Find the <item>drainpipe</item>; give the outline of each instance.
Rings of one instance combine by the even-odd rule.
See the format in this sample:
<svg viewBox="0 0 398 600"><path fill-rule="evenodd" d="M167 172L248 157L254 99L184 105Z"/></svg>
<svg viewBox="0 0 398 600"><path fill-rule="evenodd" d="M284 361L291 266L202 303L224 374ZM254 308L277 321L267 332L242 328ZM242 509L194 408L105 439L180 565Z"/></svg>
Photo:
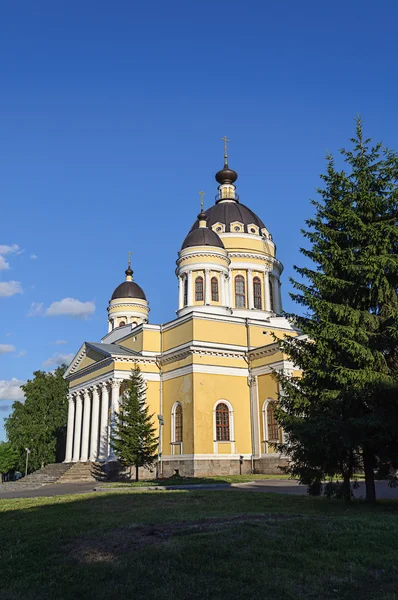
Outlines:
<svg viewBox="0 0 398 600"><path fill-rule="evenodd" d="M251 429L251 444L252 448L251 457L251 473L254 473L254 419L251 394L252 377L252 373L251 369L249 356L250 344L250 338L249 319L245 318L246 333L247 341L247 349L246 354L244 358L248 366L248 377L247 381L249 388L250 413Z"/></svg>

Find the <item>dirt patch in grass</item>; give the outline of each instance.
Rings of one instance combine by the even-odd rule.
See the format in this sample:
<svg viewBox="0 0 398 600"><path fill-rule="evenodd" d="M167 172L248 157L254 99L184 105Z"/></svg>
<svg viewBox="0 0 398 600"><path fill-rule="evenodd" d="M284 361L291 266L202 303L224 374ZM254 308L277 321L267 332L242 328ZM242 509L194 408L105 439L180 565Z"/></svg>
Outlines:
<svg viewBox="0 0 398 600"><path fill-rule="evenodd" d="M249 523L303 518L305 515L277 514L255 514L253 515L242 515L219 518L210 518L175 522L164 525L155 524L151 525L129 525L107 531L97 536L86 536L78 538L66 546L66 552L72 560L85 564L102 563L111 563L120 555L149 545L162 544L177 534L192 535L208 531L212 531L240 523Z"/></svg>

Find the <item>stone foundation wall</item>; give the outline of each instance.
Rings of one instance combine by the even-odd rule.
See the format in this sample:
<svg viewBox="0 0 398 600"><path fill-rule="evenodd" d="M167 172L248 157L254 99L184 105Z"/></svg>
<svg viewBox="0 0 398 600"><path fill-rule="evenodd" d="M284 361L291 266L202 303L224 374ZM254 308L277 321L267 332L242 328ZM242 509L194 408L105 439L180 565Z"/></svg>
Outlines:
<svg viewBox="0 0 398 600"><path fill-rule="evenodd" d="M180 459L170 460L164 459L162 463L163 477L170 477L176 474L176 470L181 477L223 476L238 475L251 475L252 464L250 460L244 460L241 466L239 459L194 459L181 457ZM285 458L281 458L277 455L268 455L270 456L259 458L254 460L254 474L273 474L277 475L282 473L279 467L286 466L289 461ZM117 468L117 463L110 463L108 470L108 478L112 480L123 479L129 480L130 469L121 470ZM156 465L152 470L139 468L139 479L155 479L156 475ZM133 481L135 477L135 470L133 467L132 472Z"/></svg>

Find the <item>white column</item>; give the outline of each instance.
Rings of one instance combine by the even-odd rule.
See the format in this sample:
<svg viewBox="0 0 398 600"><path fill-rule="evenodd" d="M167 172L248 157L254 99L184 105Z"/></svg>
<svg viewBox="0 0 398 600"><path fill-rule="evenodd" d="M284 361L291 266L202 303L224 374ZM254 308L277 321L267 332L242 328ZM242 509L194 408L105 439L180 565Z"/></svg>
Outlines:
<svg viewBox="0 0 398 600"><path fill-rule="evenodd" d="M187 304L188 306L192 306L193 302L193 283L192 285L193 279L193 275L191 270L189 271L188 272L188 281L187 283L188 287L187 300Z"/></svg>
<svg viewBox="0 0 398 600"><path fill-rule="evenodd" d="M248 269L247 272L247 276L248 296L248 308L250 309L254 309L253 285L253 282L252 269Z"/></svg>
<svg viewBox="0 0 398 600"><path fill-rule="evenodd" d="M72 394L68 394L68 412L67 433L66 448L65 461L66 463L71 462L72 458L73 442L74 424L75 406L74 399Z"/></svg>
<svg viewBox="0 0 398 600"><path fill-rule="evenodd" d="M219 281L220 291L219 289L220 295L220 302L222 306L226 306L227 305L226 301L226 297L225 290L226 290L225 285L225 275L222 271L219 275Z"/></svg>
<svg viewBox="0 0 398 600"><path fill-rule="evenodd" d="M91 433L90 456L90 461L93 462L97 460L98 456L98 438L99 420L99 416L100 402L99 395L98 386L94 386L93 390L92 409Z"/></svg>
<svg viewBox="0 0 398 600"><path fill-rule="evenodd" d="M252 376L252 374L249 378L250 394L250 398L252 426L252 452L254 457L257 458L260 456L261 447L260 449L260 430L259 413L258 390L258 380L257 376Z"/></svg>
<svg viewBox="0 0 398 600"><path fill-rule="evenodd" d="M120 384L121 382L117 380L113 380L111 386L111 410L110 433L110 439L112 434L115 423L116 416L119 412L120 390ZM110 450L109 454L111 458L115 458L114 451L110 445Z"/></svg>
<svg viewBox="0 0 398 600"><path fill-rule="evenodd" d="M87 388L84 392L84 399L83 422L82 436L81 459L80 457L81 462L86 462L88 459L89 442L90 428L90 394Z"/></svg>
<svg viewBox="0 0 398 600"><path fill-rule="evenodd" d="M75 424L74 439L73 462L78 462L80 458L81 438L82 414L82 402L81 393L77 391L76 396L76 411Z"/></svg>
<svg viewBox="0 0 398 600"><path fill-rule="evenodd" d="M205 304L208 305L211 303L211 290L210 275L210 271L209 269L205 269Z"/></svg>
<svg viewBox="0 0 398 600"><path fill-rule="evenodd" d="M279 281L275 275L272 279L273 289L274 309L275 313L280 313L280 298Z"/></svg>
<svg viewBox="0 0 398 600"><path fill-rule="evenodd" d="M184 287L183 277L181 276L178 277L179 285L179 299L178 308L181 309L183 308Z"/></svg>
<svg viewBox="0 0 398 600"><path fill-rule="evenodd" d="M99 458L104 461L108 455L108 421L109 399L109 394L108 387L106 383L102 384L101 405L101 415L100 436L99 447L100 445Z"/></svg>
<svg viewBox="0 0 398 600"><path fill-rule="evenodd" d="M271 311L270 298L270 286L269 271L265 271L264 274L264 306L266 311Z"/></svg>
<svg viewBox="0 0 398 600"><path fill-rule="evenodd" d="M279 308L279 312L282 313L282 304L281 287L281 283L279 279L278 280L278 296Z"/></svg>
<svg viewBox="0 0 398 600"><path fill-rule="evenodd" d="M112 392L111 401L112 413L118 413L119 411L120 385L121 381L117 380L113 380L112 383Z"/></svg>
<svg viewBox="0 0 398 600"><path fill-rule="evenodd" d="M233 282L232 269L229 269L228 286L229 303L229 307L232 308L234 307L234 303L233 286Z"/></svg>

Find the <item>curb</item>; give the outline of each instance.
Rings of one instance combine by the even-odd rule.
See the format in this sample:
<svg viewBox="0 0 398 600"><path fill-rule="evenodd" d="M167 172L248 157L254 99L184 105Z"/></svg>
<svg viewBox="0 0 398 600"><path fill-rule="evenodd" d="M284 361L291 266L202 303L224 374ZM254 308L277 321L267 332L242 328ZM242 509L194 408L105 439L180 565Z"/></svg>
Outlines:
<svg viewBox="0 0 398 600"><path fill-rule="evenodd" d="M121 487L95 487L94 490L96 492L108 492L112 491L123 492L130 491L128 492L146 491L150 491L154 490L158 491L171 490L181 490L204 489L230 489L234 484L186 484L188 485L151 486L133 487L135 486L127 487L129 486ZM244 484L249 484L254 482L244 482Z"/></svg>

